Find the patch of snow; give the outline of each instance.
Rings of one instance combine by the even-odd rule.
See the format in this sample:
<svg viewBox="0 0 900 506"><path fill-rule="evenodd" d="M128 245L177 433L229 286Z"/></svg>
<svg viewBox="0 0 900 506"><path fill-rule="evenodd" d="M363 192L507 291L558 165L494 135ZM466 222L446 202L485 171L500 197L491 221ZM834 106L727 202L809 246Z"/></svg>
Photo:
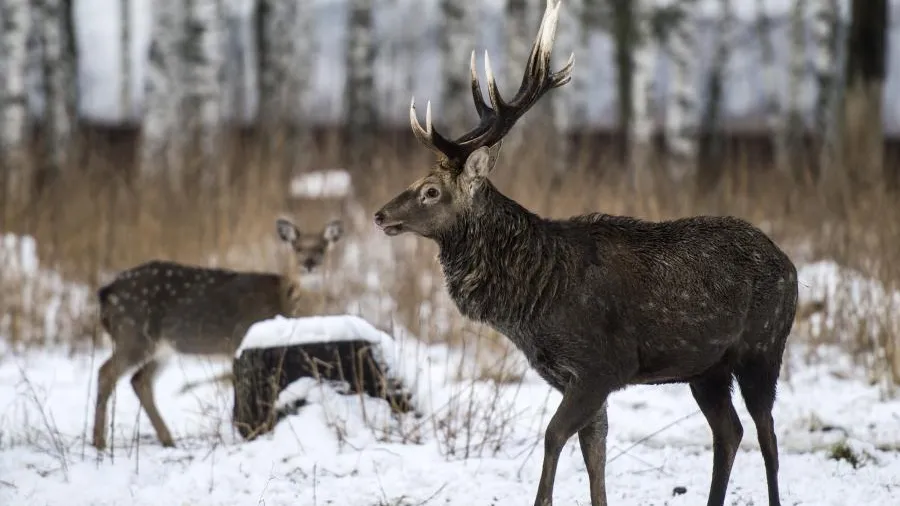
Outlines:
<svg viewBox="0 0 900 506"><path fill-rule="evenodd" d="M0 503L11 506L72 503L86 506L184 504L210 506L244 504L332 504L370 506L376 503L473 505L532 503L540 472L543 432L561 397L530 372L520 384L453 381L454 359L440 346L425 351L423 380L433 394L424 419L391 418L383 400L340 395L328 385L296 384L281 401L304 393L309 403L254 442L245 442L230 428L231 390L204 384L185 396L177 392L186 379L210 376L211 362L183 356L161 372L155 388L157 403L179 446L171 450L160 447L126 377L117 387L113 403L114 459L85 445L91 430L96 371L104 357L47 352L0 357ZM900 453L890 450L900 445L900 401L883 397L849 368L849 361L834 358L825 365L810 367L796 364L789 380L782 380L774 415L779 444L782 503L801 505L890 504L896 497ZM632 387L610 397L607 487L610 500L623 506L665 503L674 506L705 503L712 465L711 434L686 385ZM738 395L733 398L745 432L729 483L728 504L766 503L765 473L752 422ZM576 435L561 452L554 497L559 504L589 504L589 486ZM830 459L828 446L837 440L872 457L859 467ZM686 487L687 493L673 498L673 488Z"/></svg>
<svg viewBox="0 0 900 506"><path fill-rule="evenodd" d="M78 327L78 319L90 314L92 300L89 288L85 285L65 280L57 271L41 265L37 250L37 243L33 237L4 234L0 238L0 298L6 310L0 314L0 335L15 337L18 342L36 342L50 343L72 340L73 333L85 329Z"/></svg>
<svg viewBox="0 0 900 506"><path fill-rule="evenodd" d="M328 198L345 197L349 195L351 187L351 176L345 169L326 169L328 170L311 171L292 178L290 193L292 197L307 198Z"/></svg>

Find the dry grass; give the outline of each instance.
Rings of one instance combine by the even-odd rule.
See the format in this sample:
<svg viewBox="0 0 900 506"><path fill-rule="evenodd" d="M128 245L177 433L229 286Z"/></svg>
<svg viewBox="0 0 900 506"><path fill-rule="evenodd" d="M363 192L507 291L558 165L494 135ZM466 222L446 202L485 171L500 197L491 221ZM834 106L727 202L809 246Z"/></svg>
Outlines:
<svg viewBox="0 0 900 506"><path fill-rule="evenodd" d="M130 160L120 160L86 146L76 166L40 195L18 192L3 201L1 231L35 236L43 268L59 272L66 281L83 283L92 290L109 274L155 257L208 265L213 257L222 265L245 269L278 269L272 250L274 218L293 211L298 222L317 227L328 217L347 210L346 202L301 209L290 201L279 170L245 143L222 156L230 184L219 190L174 191L160 181L135 182ZM900 278L900 213L893 196L878 186L854 193L841 178L829 178L826 186L802 184L766 168L731 161L722 180L702 191L692 186L675 186L662 176L652 178L641 189L630 188L615 163L576 163L560 184L553 188L545 154L538 148L505 151L493 181L505 193L541 215L560 217L594 211L628 214L655 220L703 213L738 215L761 226L800 263L828 257L881 281L887 290L895 289ZM427 241L404 237L389 240L374 234L367 215L427 170L431 159L427 150L384 143L382 151L371 156L367 167L346 166L347 153L335 139L319 142L311 156L312 167L347 167L354 177L354 202L363 213L347 223L347 241L361 243L361 258L379 271L378 287L358 277L356 271L332 278L329 309L344 311L353 300L367 297L396 303L385 310L392 319L423 339L487 349L478 377L513 382L521 373L497 363L510 350L506 341L488 330L461 319L447 299L435 258L436 248ZM39 338L43 327L50 296L45 290L23 289L27 283L5 268L0 276L0 306L6 308L0 331L12 344L39 345L49 342ZM890 372L895 380L900 379L900 338L886 321L881 327L862 331L850 348L869 364ZM75 348L89 343L97 322L89 305L78 315L61 316L77 322L57 339ZM885 318L884 310L875 302L855 313ZM372 245L390 252L378 265ZM830 300L826 312L848 301ZM846 337L822 341L847 342ZM664 174L662 169L647 172Z"/></svg>

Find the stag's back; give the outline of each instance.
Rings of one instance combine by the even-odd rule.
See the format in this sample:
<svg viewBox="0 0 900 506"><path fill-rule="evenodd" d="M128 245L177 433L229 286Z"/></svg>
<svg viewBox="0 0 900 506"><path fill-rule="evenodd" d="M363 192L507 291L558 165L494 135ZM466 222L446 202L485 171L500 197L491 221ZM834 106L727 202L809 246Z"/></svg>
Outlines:
<svg viewBox="0 0 900 506"><path fill-rule="evenodd" d="M164 261L151 261L120 273L117 278L98 291L102 324L113 340L118 351L131 346L133 353L154 354L162 344L170 345L178 352L190 354L230 354L239 344L242 337L253 323L281 314L290 315L293 285L289 279L272 273L240 272L225 269L205 268Z"/></svg>

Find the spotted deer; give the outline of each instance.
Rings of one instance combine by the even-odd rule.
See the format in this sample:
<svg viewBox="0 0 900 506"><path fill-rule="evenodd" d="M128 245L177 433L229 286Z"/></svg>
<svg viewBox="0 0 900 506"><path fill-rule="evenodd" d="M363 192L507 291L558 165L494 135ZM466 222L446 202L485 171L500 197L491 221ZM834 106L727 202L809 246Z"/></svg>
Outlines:
<svg viewBox="0 0 900 506"><path fill-rule="evenodd" d="M486 323L507 337L519 348L539 375L563 396L545 431L543 463L534 505L551 506L556 470L564 444L577 433L587 471L592 506L607 505L605 477L608 397L629 385L687 383L711 429L713 442L713 467L707 505L722 506L743 430L730 397L735 377L757 430L767 478L769 505L779 506L777 445L772 412L783 353L796 311L798 288L796 268L787 255L757 227L735 217L697 216L659 222L599 213L563 219L542 218L501 193L488 178L497 163L503 137L546 92L570 82L575 55L555 74L549 66L562 0L548 0L517 94L507 102L500 96L487 53L484 60L490 106L484 100L475 67L475 53L471 58L471 87L479 124L456 139L443 136L433 127L429 103L424 128L418 120L414 100L409 109L411 128L416 138L439 157L429 172L374 213L374 223L388 236L410 233L436 241L448 292L463 316Z"/></svg>
<svg viewBox="0 0 900 506"><path fill-rule="evenodd" d="M333 219L318 233L303 233L287 219L277 219L276 228L280 239L289 244L296 258L288 273L246 272L186 265L168 261L153 260L122 272L112 281L98 290L100 322L114 344L114 352L99 369L92 444L100 450L106 446L105 429L108 400L119 378L134 367L138 368L131 378L132 387L163 446L174 447L174 441L155 404L152 383L168 351L191 355L233 355L246 332L255 322L280 315L291 316L297 313L302 292L294 275L297 267L309 273L322 265L329 249L343 234L342 221Z"/></svg>

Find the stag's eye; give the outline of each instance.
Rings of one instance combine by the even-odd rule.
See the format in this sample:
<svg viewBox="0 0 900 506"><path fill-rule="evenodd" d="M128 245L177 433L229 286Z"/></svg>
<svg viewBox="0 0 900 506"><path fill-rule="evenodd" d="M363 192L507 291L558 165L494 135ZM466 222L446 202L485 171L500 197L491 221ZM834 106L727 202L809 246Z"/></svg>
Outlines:
<svg viewBox="0 0 900 506"><path fill-rule="evenodd" d="M427 188L424 194L426 198L431 199L435 199L439 197L440 193L438 189L434 187Z"/></svg>

